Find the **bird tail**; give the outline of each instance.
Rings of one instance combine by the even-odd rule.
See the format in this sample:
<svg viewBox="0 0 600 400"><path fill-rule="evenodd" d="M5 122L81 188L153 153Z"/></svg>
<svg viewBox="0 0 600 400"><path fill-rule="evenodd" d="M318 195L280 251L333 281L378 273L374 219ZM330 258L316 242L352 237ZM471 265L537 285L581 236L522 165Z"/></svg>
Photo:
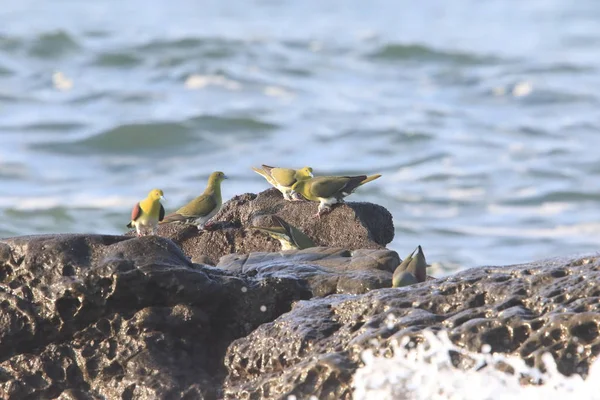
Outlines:
<svg viewBox="0 0 600 400"><path fill-rule="evenodd" d="M360 185L362 185L369 182L374 180L377 179L383 175L379 174L376 174L374 175L368 176L368 177L360 182Z"/></svg>
<svg viewBox="0 0 600 400"><path fill-rule="evenodd" d="M128 228L132 228L133 227L132 222L130 222L125 226Z"/></svg>
<svg viewBox="0 0 600 400"><path fill-rule="evenodd" d="M252 167L252 170L258 174L262 176L271 184L275 186L276 184L271 177L268 172L263 169L259 169L254 167Z"/></svg>

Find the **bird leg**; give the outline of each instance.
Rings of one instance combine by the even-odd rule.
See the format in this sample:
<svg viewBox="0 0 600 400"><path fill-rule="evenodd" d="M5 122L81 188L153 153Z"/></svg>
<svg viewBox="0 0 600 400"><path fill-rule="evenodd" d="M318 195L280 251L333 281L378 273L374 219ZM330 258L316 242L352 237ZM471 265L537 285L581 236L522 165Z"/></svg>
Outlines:
<svg viewBox="0 0 600 400"><path fill-rule="evenodd" d="M315 216L320 219L322 215L323 215L327 214L331 212L331 208L329 207L325 207L323 208L318 210L317 214Z"/></svg>

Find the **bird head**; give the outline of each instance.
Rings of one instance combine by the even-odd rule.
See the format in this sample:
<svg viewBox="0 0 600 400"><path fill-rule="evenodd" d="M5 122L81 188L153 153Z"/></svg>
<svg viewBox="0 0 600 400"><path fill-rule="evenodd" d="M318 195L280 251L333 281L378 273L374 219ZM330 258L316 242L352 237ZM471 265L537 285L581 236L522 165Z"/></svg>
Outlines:
<svg viewBox="0 0 600 400"><path fill-rule="evenodd" d="M308 179L313 177L313 170L311 167L307 167L307 166L298 170L296 174L296 177L298 180L303 179Z"/></svg>
<svg viewBox="0 0 600 400"><path fill-rule="evenodd" d="M209 178L209 186L211 186L217 184L219 184L224 180L229 178L221 171L216 171L211 174Z"/></svg>
<svg viewBox="0 0 600 400"><path fill-rule="evenodd" d="M148 197L155 201L158 200L164 199L164 194L162 190L160 189L154 189L149 193Z"/></svg>

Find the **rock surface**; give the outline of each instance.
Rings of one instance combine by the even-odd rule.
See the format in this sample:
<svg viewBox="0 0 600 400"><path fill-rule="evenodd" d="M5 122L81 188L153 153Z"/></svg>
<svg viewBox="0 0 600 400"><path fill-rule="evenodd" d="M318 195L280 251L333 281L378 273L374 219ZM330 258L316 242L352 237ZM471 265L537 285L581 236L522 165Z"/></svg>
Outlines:
<svg viewBox="0 0 600 400"><path fill-rule="evenodd" d="M484 344L491 345L491 351L519 355L531 365L539 366L542 352L551 352L558 364L559 371L567 375L577 373L586 376L590 362L600 354L600 286L600 258L585 258L573 260L558 260L507 267L484 267L467 270L445 279L429 281L407 288L373 290L363 295L335 295L296 303L292 310L270 323L264 324L248 336L237 340L229 346L225 362L229 372L225 383L227 399L279 397L292 394L302 399L314 394L319 399L350 399L352 391L352 372L360 365L360 354L364 349L391 350L391 342L407 335L415 340L421 340L423 329L447 330L454 343L474 351L480 351Z"/></svg>
<svg viewBox="0 0 600 400"><path fill-rule="evenodd" d="M488 343L493 351L522 356L531 365L539 365L541 352L550 351L557 360L560 372L586 375L590 364L600 352L600 257L558 260L504 267L480 267L406 288L380 288L389 285L398 254L380 249L350 251L320 248L297 251L226 256L217 267L195 264L169 239L158 237L133 238L122 236L80 235L44 235L0 240L0 399L279 399L293 393L298 398L351 399L352 378L364 349L391 350L391 341L406 335L419 342L424 329L447 330L453 342L476 351Z"/></svg>
<svg viewBox="0 0 600 400"><path fill-rule="evenodd" d="M256 217L263 215L276 214L311 238L317 246L340 247L350 250L359 249L382 249L394 238L394 228L391 214L383 207L374 204L349 202L335 206L331 213L320 218L313 217L317 210L317 202L294 202L284 201L280 192L273 188L257 194L247 194L236 196L225 203L219 213L211 220L215 222L214 230L199 232L195 227L172 224L159 225L158 234L171 239L180 246L193 261L215 265L222 256L233 253L245 254L265 251L276 252L282 248L279 242L260 232L248 228Z"/></svg>
<svg viewBox="0 0 600 400"><path fill-rule="evenodd" d="M237 277L215 268L192 264L176 245L169 240L157 237L134 238L92 235L50 235L6 239L0 248L4 261L0 266L0 398L17 399L64 398L157 399L212 399L220 397L222 381L226 373L222 360L227 346L233 339L247 335L258 326L289 310L293 301L311 296L299 280L285 278L254 280Z"/></svg>

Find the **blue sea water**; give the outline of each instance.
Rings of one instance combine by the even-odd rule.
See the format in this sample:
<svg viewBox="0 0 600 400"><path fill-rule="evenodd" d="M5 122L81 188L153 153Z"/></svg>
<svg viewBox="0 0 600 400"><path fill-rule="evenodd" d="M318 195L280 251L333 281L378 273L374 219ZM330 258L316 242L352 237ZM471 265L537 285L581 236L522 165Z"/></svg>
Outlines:
<svg viewBox="0 0 600 400"><path fill-rule="evenodd" d="M599 165L600 5L597 1L515 0L395 1L204 1L54 1L25 0L3 4L0 14L0 237L45 232L123 233L132 205L155 186L164 189L171 211L203 191L209 172L222 169L230 178L223 186L224 197L267 189L267 183L249 168L262 163L290 167L312 166L316 174L383 174L382 178L359 189L349 200L376 202L388 208L394 217L396 237L389 247L404 255L421 243L430 262L439 264L439 274L470 266L517 263L546 257L597 251L600 244Z"/></svg>

